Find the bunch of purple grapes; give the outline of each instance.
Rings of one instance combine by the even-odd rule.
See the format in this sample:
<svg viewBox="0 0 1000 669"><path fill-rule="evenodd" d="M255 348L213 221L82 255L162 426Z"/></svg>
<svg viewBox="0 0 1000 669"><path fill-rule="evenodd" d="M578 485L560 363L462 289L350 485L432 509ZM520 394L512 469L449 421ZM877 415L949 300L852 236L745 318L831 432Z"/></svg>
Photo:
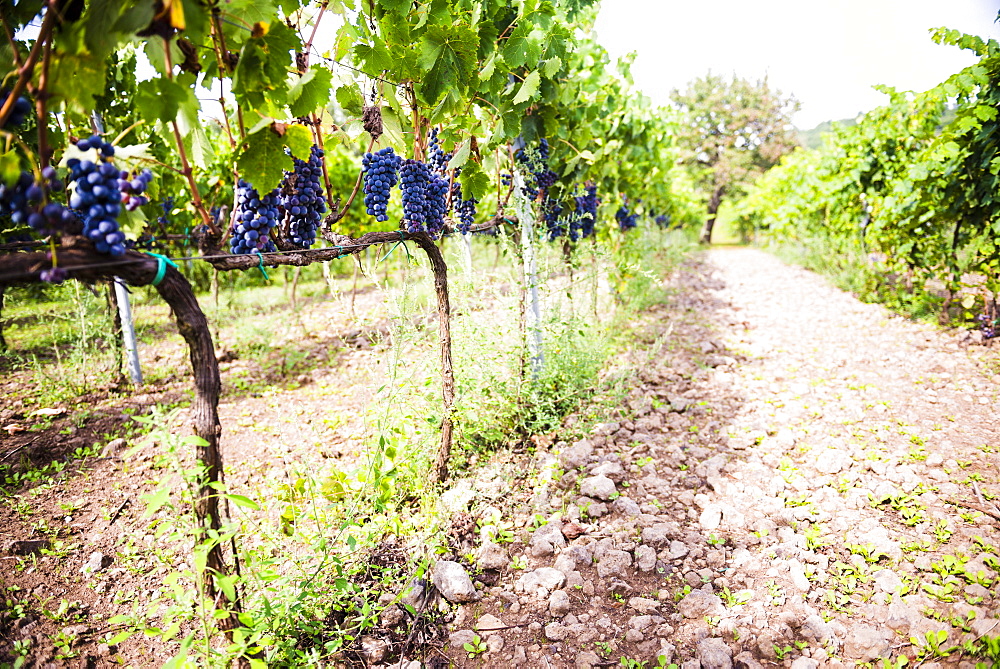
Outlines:
<svg viewBox="0 0 1000 669"><path fill-rule="evenodd" d="M574 198L577 206L577 211L579 215L579 227L581 237L585 238L594 234L594 230L597 218L597 211L600 201L597 196L597 186L591 183L587 183L584 187L584 194Z"/></svg>
<svg viewBox="0 0 1000 669"><path fill-rule="evenodd" d="M474 221L477 209L478 199L472 198L467 200L463 198L461 186L457 183L452 185L452 199L453 207L459 218L459 222L457 226L458 231L463 235L468 233Z"/></svg>
<svg viewBox="0 0 1000 669"><path fill-rule="evenodd" d="M110 161L114 154L114 147L96 134L89 138L77 142L76 147L82 151L97 150L98 162L73 158L67 161L70 172L70 181L73 191L69 199L70 208L79 211L84 221L83 234L94 243L97 252L118 256L125 255L125 234L120 231L117 218L121 211L122 193L119 186L120 171Z"/></svg>
<svg viewBox="0 0 1000 669"><path fill-rule="evenodd" d="M991 319L985 314L980 314L976 319L979 324L979 327L983 335L984 339L991 339L996 337L998 333L998 322L1000 319Z"/></svg>
<svg viewBox="0 0 1000 669"><path fill-rule="evenodd" d="M232 254L250 254L260 252L269 252L277 250L270 238L270 231L277 225L279 212L278 205L278 193L277 189L261 197L249 182L239 179L236 189L236 198L235 217L230 230L232 236L230 242Z"/></svg>
<svg viewBox="0 0 1000 669"><path fill-rule="evenodd" d="M122 201L127 211L133 211L139 207L148 203L148 197L144 195L152 178L152 173L147 169L143 169L139 174L131 177L128 172L124 170L120 171L118 181L118 187L122 194Z"/></svg>
<svg viewBox="0 0 1000 669"><path fill-rule="evenodd" d="M447 174L447 166L453 156L452 153L446 153L442 150L438 134L438 128L433 128L430 132L429 138L428 157L428 165L433 172L444 178Z"/></svg>
<svg viewBox="0 0 1000 669"><path fill-rule="evenodd" d="M410 233L425 232L436 235L443 229L448 189L448 182L438 175L432 174L428 165L419 161L408 159L403 162L400 171L400 183L404 215L404 225Z"/></svg>
<svg viewBox="0 0 1000 669"><path fill-rule="evenodd" d="M624 232L637 227L638 214L630 212L627 198L623 198L623 204L616 213L615 217L619 225L620 230Z"/></svg>
<svg viewBox="0 0 1000 669"><path fill-rule="evenodd" d="M402 160L391 147L386 147L374 153L366 153L362 160L364 180L365 204L368 215L375 216L376 221L383 222L387 221L388 217L386 212L391 188L397 183Z"/></svg>
<svg viewBox="0 0 1000 669"><path fill-rule="evenodd" d="M50 201L50 194L63 191L64 186L57 176L56 171L52 166L48 166L41 171L42 180L37 182L32 172L23 171L13 185L0 181L0 216L9 218L15 225L28 225L40 234L45 236L70 229L77 221L76 216L63 205Z"/></svg>
<svg viewBox="0 0 1000 669"><path fill-rule="evenodd" d="M25 121L31 109L31 103L26 97L18 97L14 104L10 114L0 129L6 129L16 127L22 125ZM11 93L10 89L4 89L0 91L0 108L6 103Z"/></svg>
<svg viewBox="0 0 1000 669"><path fill-rule="evenodd" d="M525 172L525 184L521 191L529 200L533 201L537 199L540 192L545 194L558 178L557 174L548 168L548 164L550 149L546 139L542 137L537 148L525 147L517 150L514 155L516 161L521 165Z"/></svg>
<svg viewBox="0 0 1000 669"><path fill-rule="evenodd" d="M287 217L291 243L303 248L310 248L315 242L317 229L327 208L320 182L323 152L318 146L313 146L308 161L294 159L294 171L286 176L281 188L280 203Z"/></svg>
<svg viewBox="0 0 1000 669"><path fill-rule="evenodd" d="M550 242L566 234L566 230L565 221L561 219L563 208L557 201L550 197L546 197L543 203L543 214L547 230L547 237Z"/></svg>

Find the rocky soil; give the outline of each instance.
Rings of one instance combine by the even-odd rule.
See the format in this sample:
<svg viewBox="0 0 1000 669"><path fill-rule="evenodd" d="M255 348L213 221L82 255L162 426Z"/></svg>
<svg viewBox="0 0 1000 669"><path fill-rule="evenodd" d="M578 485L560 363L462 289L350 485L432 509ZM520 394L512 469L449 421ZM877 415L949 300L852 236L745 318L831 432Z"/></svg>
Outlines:
<svg viewBox="0 0 1000 669"><path fill-rule="evenodd" d="M403 600L414 609L447 611L449 642L443 649L408 648L408 656L461 666L577 667L681 665L684 669L774 666L794 667L899 666L905 657L910 666L997 666L986 656L987 639L1000 636L998 532L998 370L996 349L970 343L967 334L904 320L875 305L862 304L810 272L788 266L757 250L714 250L673 277L674 298L634 323L640 343L615 363L614 373L631 375L628 402L583 438L537 451L526 487L511 490L486 469L475 481L461 481L444 496L468 530L436 565L429 579L443 598L428 599L422 583ZM366 639L370 662L384 661L377 634ZM383 612L385 627L405 623L398 606ZM405 659L392 666L419 667Z"/></svg>

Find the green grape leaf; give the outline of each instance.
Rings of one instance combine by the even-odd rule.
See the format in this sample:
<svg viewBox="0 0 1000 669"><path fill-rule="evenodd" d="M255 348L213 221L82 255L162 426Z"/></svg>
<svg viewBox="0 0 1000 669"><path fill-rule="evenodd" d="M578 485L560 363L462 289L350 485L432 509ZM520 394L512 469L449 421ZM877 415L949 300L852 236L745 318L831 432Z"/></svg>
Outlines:
<svg viewBox="0 0 1000 669"><path fill-rule="evenodd" d="M283 142L294 156L302 160L308 160L314 140L311 130L307 126L295 124L286 126L284 128Z"/></svg>
<svg viewBox="0 0 1000 669"><path fill-rule="evenodd" d="M513 100L513 104L519 104L528 101L538 93L540 82L540 74L537 70L531 72L525 78L517 94Z"/></svg>
<svg viewBox="0 0 1000 669"><path fill-rule="evenodd" d="M134 100L136 109L142 118L148 121L160 121L167 123L174 121L177 117L180 106L187 98L189 91L175 82L165 77L159 77L154 79L139 82Z"/></svg>
<svg viewBox="0 0 1000 669"><path fill-rule="evenodd" d="M374 45L368 45L363 43L355 44L354 49L355 54L359 60L363 63L362 69L370 76L376 76L381 72L385 70L391 70L395 63L395 59L384 44L380 41L376 41Z"/></svg>
<svg viewBox="0 0 1000 669"><path fill-rule="evenodd" d="M377 5L389 12L405 15L408 13L413 4L412 0L377 0Z"/></svg>
<svg viewBox="0 0 1000 669"><path fill-rule="evenodd" d="M448 163L446 169L451 170L463 167L469 159L471 147L471 141L467 140L462 142L454 151L454 155Z"/></svg>
<svg viewBox="0 0 1000 669"><path fill-rule="evenodd" d="M149 25L155 14L155 0L141 0L136 2L124 12L121 15L113 25L112 31L131 34L143 29Z"/></svg>
<svg viewBox="0 0 1000 669"><path fill-rule="evenodd" d="M468 198L483 199L488 191L491 185L489 177L482 169L478 163L472 162L466 162L463 168L460 178L462 189L463 197Z"/></svg>
<svg viewBox="0 0 1000 669"><path fill-rule="evenodd" d="M251 26L259 22L271 23L280 20L272 0L228 0L225 4L225 13L228 20L245 25Z"/></svg>
<svg viewBox="0 0 1000 669"><path fill-rule="evenodd" d="M473 74L479 37L466 26L454 25L446 27L436 24L428 27L421 42L419 64L426 72L419 86L420 95L428 105L435 105L450 87L455 87L464 90Z"/></svg>
<svg viewBox="0 0 1000 669"><path fill-rule="evenodd" d="M240 59L233 76L233 92L239 104L252 108L261 108L269 98L280 105L284 103L288 85L287 73L292 67L291 51L298 51L301 47L301 42L296 33L281 22L275 22L269 25L256 24L254 28L254 36L249 39L241 51Z"/></svg>
<svg viewBox="0 0 1000 669"><path fill-rule="evenodd" d="M292 159L285 152L286 143L274 123L257 132L247 135L246 144L237 159L237 168L242 178L254 186L261 195L268 193L279 185L285 171L291 171L294 165Z"/></svg>
<svg viewBox="0 0 1000 669"><path fill-rule="evenodd" d="M542 62L542 71L546 78L552 78L558 73L562 66L562 60L558 57L552 57Z"/></svg>
<svg viewBox="0 0 1000 669"><path fill-rule="evenodd" d="M338 88L336 92L336 99L338 104L348 115L355 116L361 116L364 104L364 100L356 85L350 84Z"/></svg>
<svg viewBox="0 0 1000 669"><path fill-rule="evenodd" d="M61 102L65 102L70 106L87 114L95 107L95 92L99 93L105 89L105 60L86 53L74 54L56 54L52 58L49 68L48 91L50 95L49 108L52 109Z"/></svg>
<svg viewBox="0 0 1000 669"><path fill-rule="evenodd" d="M290 109L293 116L298 117L305 116L325 106L329 99L332 80L332 74L329 69L321 66L313 65L302 76L297 79L290 89L288 95L290 102Z"/></svg>

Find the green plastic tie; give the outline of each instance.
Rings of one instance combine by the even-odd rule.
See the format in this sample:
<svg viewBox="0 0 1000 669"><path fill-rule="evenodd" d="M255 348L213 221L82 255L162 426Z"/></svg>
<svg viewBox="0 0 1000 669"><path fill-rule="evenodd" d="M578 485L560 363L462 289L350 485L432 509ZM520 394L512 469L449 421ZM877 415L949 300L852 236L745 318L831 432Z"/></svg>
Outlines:
<svg viewBox="0 0 1000 669"><path fill-rule="evenodd" d="M256 253L259 259L259 263L257 267L262 274L265 280L270 281L269 276L264 266L263 261L263 257L259 249Z"/></svg>
<svg viewBox="0 0 1000 669"><path fill-rule="evenodd" d="M159 285L165 276L167 264L177 269L177 264L164 255L157 253L149 252L146 254L158 260L157 272L152 282L154 287Z"/></svg>
<svg viewBox="0 0 1000 669"><path fill-rule="evenodd" d="M403 232L399 230L400 239L376 264L376 266L389 257L398 246L402 245L406 253L407 257L408 263L412 263L412 257L409 251L408 247L405 243L405 236Z"/></svg>

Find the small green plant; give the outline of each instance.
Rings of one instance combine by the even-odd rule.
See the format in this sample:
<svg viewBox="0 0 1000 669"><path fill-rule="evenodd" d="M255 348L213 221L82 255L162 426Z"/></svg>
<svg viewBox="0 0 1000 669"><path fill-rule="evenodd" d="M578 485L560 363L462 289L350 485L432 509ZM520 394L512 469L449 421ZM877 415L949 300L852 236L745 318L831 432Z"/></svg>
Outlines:
<svg viewBox="0 0 1000 669"><path fill-rule="evenodd" d="M657 664L655 669L678 669L678 665L671 663L668 664L668 659L666 655L657 655Z"/></svg>
<svg viewBox="0 0 1000 669"><path fill-rule="evenodd" d="M948 640L948 634L947 630L927 631L922 638L914 636L910 636L910 643L918 649L917 659L922 661L928 658L944 658L961 648L957 646L946 648L942 645Z"/></svg>
<svg viewBox="0 0 1000 669"><path fill-rule="evenodd" d="M942 544L947 543L950 539L953 533L948 524L947 520L941 518L931 529L938 542Z"/></svg>
<svg viewBox="0 0 1000 669"><path fill-rule="evenodd" d="M806 539L807 549L811 550L815 550L829 544L825 541L820 538L822 533L822 526L818 523L813 523L803 532Z"/></svg>
<svg viewBox="0 0 1000 669"><path fill-rule="evenodd" d="M469 659L474 659L479 655L486 652L488 649L486 643L477 635L474 636L471 642L467 642L463 644L463 648L468 654Z"/></svg>
<svg viewBox="0 0 1000 669"><path fill-rule="evenodd" d="M844 546L853 554L859 555L863 557L867 563L872 564L878 563L880 559L889 557L887 554L880 550L873 544L864 544L866 545L845 543Z"/></svg>
<svg viewBox="0 0 1000 669"><path fill-rule="evenodd" d="M688 595L692 590L691 585L685 585L683 588L674 594L674 600L679 601Z"/></svg>
<svg viewBox="0 0 1000 669"><path fill-rule="evenodd" d="M712 532L707 540L707 543L713 546L721 546L726 544L726 538L720 538Z"/></svg>
<svg viewBox="0 0 1000 669"><path fill-rule="evenodd" d="M614 649L610 643L605 641L594 641L595 645L602 654L606 656L609 656L614 653Z"/></svg>
<svg viewBox="0 0 1000 669"><path fill-rule="evenodd" d="M728 587L724 587L720 595L727 607L730 607L747 603L750 599L747 593L741 593L735 594L730 591Z"/></svg>
<svg viewBox="0 0 1000 669"><path fill-rule="evenodd" d="M516 555L511 558L511 562L510 567L513 570L524 570L527 566L527 562L525 557L521 555Z"/></svg>
<svg viewBox="0 0 1000 669"><path fill-rule="evenodd" d="M626 669L645 669L648 662L636 660L626 657L620 657L620 666Z"/></svg>
<svg viewBox="0 0 1000 669"><path fill-rule="evenodd" d="M789 653L793 652L794 649L790 644L783 647L779 646L776 644L772 644L776 656L779 661L783 661Z"/></svg>

